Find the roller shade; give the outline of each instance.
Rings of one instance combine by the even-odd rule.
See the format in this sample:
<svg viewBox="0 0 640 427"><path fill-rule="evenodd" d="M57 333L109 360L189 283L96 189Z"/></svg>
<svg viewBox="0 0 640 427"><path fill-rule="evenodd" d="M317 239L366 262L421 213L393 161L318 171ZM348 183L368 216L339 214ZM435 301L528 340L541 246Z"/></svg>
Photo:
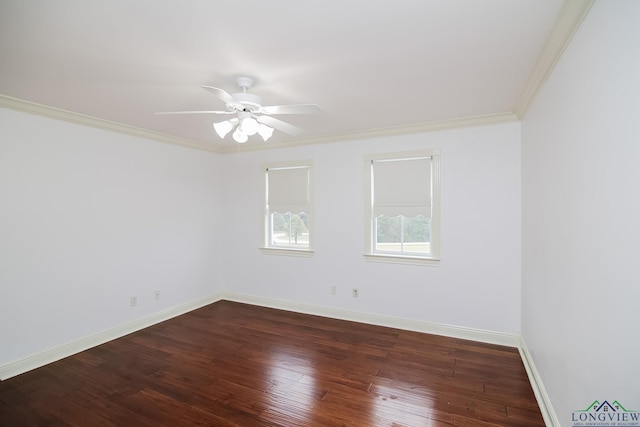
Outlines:
<svg viewBox="0 0 640 427"><path fill-rule="evenodd" d="M372 161L373 197L373 210L374 216L384 215L391 217L402 215L409 217L420 215L431 218L431 157L423 157L398 160L380 160Z"/></svg>
<svg viewBox="0 0 640 427"><path fill-rule="evenodd" d="M308 211L309 203L309 167L299 167L295 168L287 168L267 169L268 183L268 193L267 198L270 211L283 213L288 212L296 213L303 211Z"/></svg>

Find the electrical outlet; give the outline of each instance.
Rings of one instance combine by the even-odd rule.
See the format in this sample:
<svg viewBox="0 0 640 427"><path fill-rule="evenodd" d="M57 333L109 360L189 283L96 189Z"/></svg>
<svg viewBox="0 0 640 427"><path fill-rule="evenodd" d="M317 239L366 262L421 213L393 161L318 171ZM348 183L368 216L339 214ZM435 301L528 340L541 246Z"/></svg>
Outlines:
<svg viewBox="0 0 640 427"><path fill-rule="evenodd" d="M156 290L154 294L156 300L160 299L160 291L158 290Z"/></svg>
<svg viewBox="0 0 640 427"><path fill-rule="evenodd" d="M335 286L331 286L331 293L332 295L336 295L337 291L337 287Z"/></svg>
<svg viewBox="0 0 640 427"><path fill-rule="evenodd" d="M132 307L137 306L137 297L135 296L131 296L130 299L130 306Z"/></svg>
<svg viewBox="0 0 640 427"><path fill-rule="evenodd" d="M353 288L352 291L352 297L354 298L358 298L359 294L358 288Z"/></svg>

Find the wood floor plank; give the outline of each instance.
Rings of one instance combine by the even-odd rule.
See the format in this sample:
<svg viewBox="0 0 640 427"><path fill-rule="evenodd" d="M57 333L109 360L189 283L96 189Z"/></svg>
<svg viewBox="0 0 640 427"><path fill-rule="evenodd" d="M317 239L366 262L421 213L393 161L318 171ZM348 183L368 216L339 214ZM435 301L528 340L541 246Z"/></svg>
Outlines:
<svg viewBox="0 0 640 427"><path fill-rule="evenodd" d="M518 351L513 348L315 316L225 301L220 301L0 383L0 425L119 426L123 425L150 426L207 425L218 426L409 426L540 427L544 424Z"/></svg>

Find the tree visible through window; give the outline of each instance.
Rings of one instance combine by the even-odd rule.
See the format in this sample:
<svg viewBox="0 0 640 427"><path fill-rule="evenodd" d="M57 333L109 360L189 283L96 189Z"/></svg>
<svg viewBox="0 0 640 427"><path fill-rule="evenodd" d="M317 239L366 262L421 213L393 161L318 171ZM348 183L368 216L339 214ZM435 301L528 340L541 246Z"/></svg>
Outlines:
<svg viewBox="0 0 640 427"><path fill-rule="evenodd" d="M399 215L395 217L389 217L382 215L375 218L375 252L406 253L426 255L430 253L431 231L431 220L421 215L413 217L407 217L403 215Z"/></svg>
<svg viewBox="0 0 640 427"><path fill-rule="evenodd" d="M421 258L435 260L439 259L439 150L426 150L419 152L385 154L366 156L365 161L366 175L369 186L367 191L368 201L367 205L369 230L367 234L367 255Z"/></svg>
<svg viewBox="0 0 640 427"><path fill-rule="evenodd" d="M290 212L283 213L275 212L271 214L270 246L277 247L287 247L305 249L309 247L309 239L308 216L305 212L301 212L294 214Z"/></svg>
<svg viewBox="0 0 640 427"><path fill-rule="evenodd" d="M311 165L307 163L294 164L287 163L271 165L265 168L265 243L267 248L281 249L308 250L312 249L312 242L311 185Z"/></svg>

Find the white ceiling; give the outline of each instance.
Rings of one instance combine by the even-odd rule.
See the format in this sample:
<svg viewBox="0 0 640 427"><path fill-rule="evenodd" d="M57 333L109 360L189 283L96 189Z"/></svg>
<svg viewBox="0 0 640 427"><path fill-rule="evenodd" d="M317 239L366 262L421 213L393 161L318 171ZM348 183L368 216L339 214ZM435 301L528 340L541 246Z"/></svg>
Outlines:
<svg viewBox="0 0 640 427"><path fill-rule="evenodd" d="M251 92L260 96L266 105L316 103L324 110L319 116L277 116L306 130L299 141L344 137L378 129L413 127L439 121L515 112L563 5L563 0L326 0L319 2L292 0L186 0L120 0L98 1L74 0L0 0L0 94L23 100L173 136L212 148L234 145L229 135L223 142L213 131L211 123L225 119L214 115L178 116L157 116L158 111L224 109L224 103L199 86L210 85L236 93L235 76L248 75L257 81ZM268 144L295 142L292 137L276 132ZM256 135L247 144L264 144Z"/></svg>

